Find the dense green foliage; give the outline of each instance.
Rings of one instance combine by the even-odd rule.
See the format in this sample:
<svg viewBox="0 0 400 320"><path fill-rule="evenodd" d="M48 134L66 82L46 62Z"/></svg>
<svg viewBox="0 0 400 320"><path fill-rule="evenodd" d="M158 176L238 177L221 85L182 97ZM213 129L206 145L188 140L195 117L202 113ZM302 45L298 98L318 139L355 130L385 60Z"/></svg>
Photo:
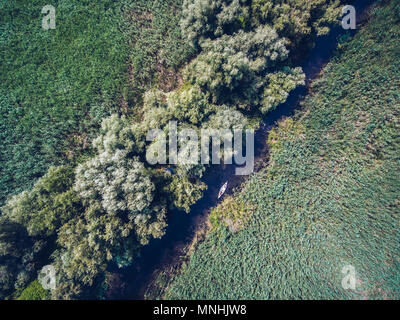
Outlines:
<svg viewBox="0 0 400 320"><path fill-rule="evenodd" d="M301 110L292 118L282 121L277 129L272 131L268 140L271 150L269 166L253 176L240 193L235 196L237 206L222 204L228 210L225 215L221 209L212 215L213 229L191 257L190 262L167 289L164 298L176 299L400 299L400 246L400 200L399 196L400 184L400 40L400 1L393 1L387 5L373 10L368 26L359 32L352 41L342 44L340 56L327 66L322 77L312 86L313 94L305 99ZM256 208L246 227L238 231L229 227L226 222L243 203ZM357 281L355 291L344 290L341 285L343 275L341 271L344 265L354 265Z"/></svg>
<svg viewBox="0 0 400 320"><path fill-rule="evenodd" d="M43 288L41 284L36 280L35 279L28 287L22 291L21 295L16 299L19 300L45 300L49 299L49 292L44 289Z"/></svg>
<svg viewBox="0 0 400 320"><path fill-rule="evenodd" d="M167 210L174 207L189 212L191 205L199 200L206 185L200 180L207 166L194 163L179 163L171 175L166 165L150 166L146 151L168 146L161 133L146 147L146 137L150 130L159 128L162 133L170 133L169 120L177 121L179 130L188 128L197 134L202 128L211 129L248 128L252 125L247 116L258 117L285 101L291 91L304 83L304 73L291 60L297 49L292 39L307 34L308 44L312 44L315 35L327 32L324 24L335 21L339 14L336 2L314 0L304 7L297 0L288 2L302 18L299 29L276 18L287 13L287 4L277 13L272 9L271 18L267 17L267 1L258 3L263 5L263 16L255 16L254 2L237 0L215 1L186 0L181 13L182 1L103 1L97 2L84 1L76 2L56 1L57 29L43 31L37 18L42 3L38 1L21 4L1 2L1 9L6 21L1 34L2 65L0 95L2 113L1 134L5 142L0 149L2 162L0 203L11 194L2 210L0 230L2 289L0 297L4 297L32 282L36 270L49 258L42 250L45 245L51 246L52 262L57 271L57 289L52 292L52 298L93 297L95 287L104 282L106 269L111 264L121 267L131 264L141 247L151 239L161 237L164 233ZM184 158L191 150L184 137L178 139L179 151L178 158ZM196 51L198 55L178 73L177 69ZM195 28L184 28L187 19L195 19ZM186 15L188 6L193 8L194 17ZM241 225L234 214L234 229Z"/></svg>
<svg viewBox="0 0 400 320"><path fill-rule="evenodd" d="M24 288L35 275L42 259L46 257L45 251L61 226L83 210L80 199L73 189L74 175L73 169L69 167L51 167L47 174L36 182L32 189L12 197L2 209L4 214L0 217L0 256L1 284L0 297L8 296L15 289Z"/></svg>
<svg viewBox="0 0 400 320"><path fill-rule="evenodd" d="M48 3L42 0L28 1L0 1L0 14L2 18L0 29L0 138L2 142L0 148L0 206L4 203L7 195L14 194L32 186L36 179L45 174L50 166L66 163L68 159L77 157L90 146L90 141L96 133L103 118L114 112L136 114L140 112L139 104L144 91L155 85L166 86L160 80L170 82L175 70L191 55L192 50L181 38L179 25L181 0L160 1L152 0L133 1L129 0L71 1L56 0L51 3L56 9L56 30L42 30L41 8Z"/></svg>
<svg viewBox="0 0 400 320"><path fill-rule="evenodd" d="M0 217L0 294L0 298L4 298L11 295L16 289L22 289L29 283L31 275L35 273L37 265L38 256L45 245L45 241L38 239L38 240L28 236L25 228L19 224Z"/></svg>
<svg viewBox="0 0 400 320"><path fill-rule="evenodd" d="M275 29L281 37L286 37L290 39L292 46L309 43L316 35L321 35L329 33L329 25L336 21L340 13L340 0L309 0L307 1L299 0L191 0L185 0L183 7L183 18L181 22L182 32L197 46L205 39L209 38L214 39L226 34L232 34L241 29L248 29L256 27L260 25L269 25Z"/></svg>
<svg viewBox="0 0 400 320"><path fill-rule="evenodd" d="M184 2L181 24L183 35L194 44L199 53L183 70L183 85L177 90L167 93L160 90L151 90L146 93L143 106L144 116L141 126L143 132L156 128L161 128L165 134L169 132L168 121L173 120L179 122L179 128L189 128L198 132L200 128L224 129L239 128L248 128L250 125L244 115L259 115L267 113L286 100L290 92L298 86L304 84L304 75L301 68L291 66L291 53L286 46L289 42L286 38L280 37L272 27L260 21L248 25L233 20L241 17L241 12L251 12L251 1L205 1L191 0ZM178 164L177 173L164 189L175 206L188 212L191 206L201 197L204 186L200 180L205 169L205 165L184 165ZM338 18L337 3L328 3L309 6L307 14L314 16L309 20L321 19L320 14ZM152 151L165 144L164 137L157 137L149 147ZM293 36L288 30L287 36ZM158 156L157 152L151 153Z"/></svg>
<svg viewBox="0 0 400 320"><path fill-rule="evenodd" d="M42 30L41 26L43 1L22 1L17 2L1 1L0 8L2 19L0 45L1 64L0 107L1 111L0 126L2 144L0 148L0 204L4 203L6 196L27 190L10 199L2 210L4 215L0 222L1 272L1 298L27 285L48 255L43 248L55 236L60 238L61 253L74 245L78 245L89 235L76 230L82 237L69 237L68 228L75 220L90 218L93 236L107 229L100 246L98 241L93 244L105 253L112 252L117 263L123 263L129 257L121 258L127 250L130 256L134 255L131 244L117 253L121 232L125 238L130 234L118 217L113 220L103 211L96 208L87 209L86 201L72 187L75 182L74 168L64 167L51 168L43 178L36 182L37 178L43 176L51 165L86 160L79 155L88 150L104 117L114 112L137 116L140 112L143 91L155 86L170 90L178 84L177 68L194 52L181 36L179 28L181 0L161 1L128 1L56 1L52 3L56 9L56 30ZM94 147L99 153L111 150L117 148L111 140L117 135L131 155L143 150L144 146L138 139L137 130L103 128L105 134L98 137ZM150 235L160 236L165 226L165 208L155 206L158 216L154 218L145 212L127 225L135 224L141 242L145 243ZM102 268L87 271L97 275ZM105 259L100 259L97 264L104 265ZM94 254L90 258L95 261L98 257Z"/></svg>
<svg viewBox="0 0 400 320"><path fill-rule="evenodd" d="M69 220L81 210L80 200L72 189L74 178L73 169L66 167L51 167L47 174L36 182L34 186L31 190L23 192L10 198L6 205L3 208L4 216L13 221L22 225L27 228L29 235L34 236L52 236L59 227Z"/></svg>
<svg viewBox="0 0 400 320"><path fill-rule="evenodd" d="M260 24L268 23L272 25L279 35L289 38L292 46L297 45L305 45L316 35L323 35L329 33L329 26L337 20L341 8L339 0L331 0L327 1L319 0L310 1L294 0L253 0L251 6L252 22L256 24Z"/></svg>
<svg viewBox="0 0 400 320"><path fill-rule="evenodd" d="M133 44L130 53L130 61L131 71L130 73L132 88L135 94L135 101L141 101L141 97L144 92L152 87L156 86L165 91L171 91L179 85L180 79L177 70L194 55L194 50L186 40L181 35L179 24L181 17L181 9L183 0L135 0L129 5L130 9L127 13L129 24L129 34Z"/></svg>
<svg viewBox="0 0 400 320"><path fill-rule="evenodd" d="M59 164L65 160L69 152L74 152L72 138L84 140L99 124L102 118L111 112L118 110L121 95L128 82L127 66L129 47L125 37L118 29L122 20L114 13L116 6L107 1L56 1L52 3L56 8L56 30L43 30L41 24L41 9L46 3L42 1L2 1L0 9L2 18L0 50L1 68L0 106L1 110L1 159L0 202L3 202L6 195L20 191L32 185L35 179L44 174L51 164Z"/></svg>
<svg viewBox="0 0 400 320"><path fill-rule="evenodd" d="M288 51L285 47L285 39L279 39L275 31L267 26L259 28L253 32L244 33L242 30L233 36L225 35L218 39L212 41L208 40L203 43L202 48L203 52L188 66L185 75L190 83L199 85L202 89L210 93L212 102L218 104L228 104L243 109L256 108L260 103L259 101L262 96L262 90L265 86L266 72L274 69L277 63L285 60L288 56Z"/></svg>

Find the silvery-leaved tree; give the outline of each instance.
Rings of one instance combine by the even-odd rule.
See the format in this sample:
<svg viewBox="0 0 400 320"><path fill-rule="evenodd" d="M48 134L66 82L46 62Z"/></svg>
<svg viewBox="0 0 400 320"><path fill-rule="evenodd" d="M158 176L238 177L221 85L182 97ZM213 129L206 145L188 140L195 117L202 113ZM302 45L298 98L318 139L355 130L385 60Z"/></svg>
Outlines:
<svg viewBox="0 0 400 320"><path fill-rule="evenodd" d="M109 117L104 119L102 122L100 133L98 137L93 142L93 146L97 151L99 153L105 152L112 153L116 150L125 150L129 156L132 156L140 154L144 151L145 143L145 138L138 123L132 124L124 116L120 117L116 114L114 114Z"/></svg>
<svg viewBox="0 0 400 320"><path fill-rule="evenodd" d="M115 135L108 133L104 136L112 138L102 139L103 143L99 144L100 139L97 139L94 144L101 151L98 155L77 167L74 189L80 196L87 207L96 205L103 210L105 215L109 217L117 217L121 220L120 231L116 233L116 236L127 237L132 233L136 235L138 241L143 244L147 243L150 236L159 237L163 234L162 228L160 226L161 216L165 216L165 211L162 204L156 201L154 196L155 192L155 187L151 179L150 173L146 169L143 163L136 157L131 158L129 152L124 149L118 149L118 139L114 139ZM143 225L155 223L158 226L152 227ZM111 127L111 131L119 127Z"/></svg>
<svg viewBox="0 0 400 320"><path fill-rule="evenodd" d="M183 36L190 40L196 48L204 39L214 39L224 34L231 34L238 30L244 28L250 20L250 7L248 6L249 0L184 0L181 24L181 28Z"/></svg>
<svg viewBox="0 0 400 320"><path fill-rule="evenodd" d="M225 35L215 40L207 40L202 43L202 53L187 66L184 75L188 82L194 85L198 85L202 90L210 94L213 104L227 104L236 108L255 111L261 105L263 89L268 83L267 74L278 68L288 58L288 51L285 46L287 40L279 38L275 30L267 26L260 26L255 31L249 32L240 31L233 36Z"/></svg>
<svg viewBox="0 0 400 320"><path fill-rule="evenodd" d="M138 157L134 156L138 151L137 127L133 127L123 118L113 115L103 121L102 132L93 144L98 154L76 168L74 190L82 200L85 210L62 226L58 235L58 242L61 248L54 256L54 263L57 267L60 275L60 284L53 296L57 298L64 297L72 298L79 295L85 286L92 286L96 278L100 276L110 261L121 267L125 266L130 264L140 246L147 244L151 238L160 238L164 233L166 225L166 207L163 203L155 200L155 187L150 174Z"/></svg>
<svg viewBox="0 0 400 320"><path fill-rule="evenodd" d="M268 25L276 30L280 36L288 38L292 47L304 42L311 46L316 35L328 34L331 24L338 23L341 15L341 5L344 1L336 0L242 0L185 0L183 4L183 13L181 21L181 28L183 36L189 40L196 48L206 39L215 39L225 34L231 35L241 30L248 31L262 25Z"/></svg>

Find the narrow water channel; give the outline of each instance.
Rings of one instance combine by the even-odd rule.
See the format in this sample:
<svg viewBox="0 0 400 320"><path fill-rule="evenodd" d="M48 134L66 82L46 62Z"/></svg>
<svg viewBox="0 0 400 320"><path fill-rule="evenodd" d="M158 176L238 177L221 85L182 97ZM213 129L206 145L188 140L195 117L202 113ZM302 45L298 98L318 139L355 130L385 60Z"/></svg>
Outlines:
<svg viewBox="0 0 400 320"><path fill-rule="evenodd" d="M235 176L235 165L213 165L202 180L209 186L202 199L192 206L190 215L178 210L169 213L166 233L162 239L154 239L142 249L141 257L134 261L133 265L120 271L126 290L115 298L124 299L143 299L145 291L155 271L165 265L171 264L182 252L182 248L191 243L198 224L218 202L217 198L220 187L227 181L229 182L226 194L232 193L233 189L239 187L246 178ZM282 118L291 116L307 92L307 86L298 88L291 93L286 102L267 115L256 134L255 139L255 151L256 163L263 159L267 158L268 152L266 141L269 132L277 123ZM337 39L339 35L349 32L354 35L356 31L346 31L340 26L333 29L329 35L318 38L314 47L307 55L305 62L301 65L306 75L307 85L315 78L335 54L337 46ZM356 0L351 4L356 8L358 23L365 14L368 7L373 4L376 0Z"/></svg>

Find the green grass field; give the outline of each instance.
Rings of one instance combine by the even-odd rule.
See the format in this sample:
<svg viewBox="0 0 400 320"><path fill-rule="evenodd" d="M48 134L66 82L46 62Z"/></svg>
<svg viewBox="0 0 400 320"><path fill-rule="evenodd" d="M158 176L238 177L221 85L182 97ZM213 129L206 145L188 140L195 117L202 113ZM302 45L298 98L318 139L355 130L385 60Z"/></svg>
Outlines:
<svg viewBox="0 0 400 320"><path fill-rule="evenodd" d="M11 1L1 0L0 5L0 141L0 207L8 196L30 188L36 180L44 174L51 165L57 165L77 160L88 151L92 139L96 134L103 118L116 112L138 117L143 92L151 87L165 85L160 79L168 78L168 84L173 83L174 72L192 53L181 37L179 27L181 0L155 1L135 1L129 0L107 1L78 1L54 0L51 4L56 8L56 30L43 30L41 9L49 3L45 1Z"/></svg>
<svg viewBox="0 0 400 320"><path fill-rule="evenodd" d="M242 228L229 229L220 209L211 214L213 228L191 256L190 260L166 289L162 297L171 299L400 299L400 200L399 196L400 182L400 6L398 1L393 1L380 8L372 10L370 21L351 41L341 45L338 57L328 64L319 80L315 81L311 89L312 94L306 98L301 108L294 117L284 120L270 135L268 141L271 150L269 166L253 176L234 200L240 208L243 203L254 209L249 220L247 211ZM355 266L357 282L355 291L342 289L342 268L346 265ZM226 216L233 215L226 209Z"/></svg>

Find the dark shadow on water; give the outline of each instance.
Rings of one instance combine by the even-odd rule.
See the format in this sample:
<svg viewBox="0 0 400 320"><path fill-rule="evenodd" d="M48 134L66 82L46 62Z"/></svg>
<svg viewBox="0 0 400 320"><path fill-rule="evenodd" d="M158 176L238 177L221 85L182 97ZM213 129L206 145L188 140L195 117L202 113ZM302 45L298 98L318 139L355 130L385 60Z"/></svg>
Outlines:
<svg viewBox="0 0 400 320"><path fill-rule="evenodd" d="M146 287L155 271L163 265L172 263L181 252L181 248L191 242L199 220L213 207L218 203L217 195L220 188L225 182L229 181L227 194L231 193L233 188L240 186L245 178L235 175L235 165L220 166L212 166L205 176L203 180L208 186L208 190L204 194L203 198L192 207L190 215L176 210L169 213L168 220L168 225L165 236L161 239L152 239L150 244L144 247L139 258L135 260L132 266L118 271L122 275L127 291L114 299L143 299ZM307 83L314 79L334 55L337 47L337 37L348 32L354 35L355 31L346 31L339 26L333 29L329 35L318 38L315 46L306 57L307 61L301 65L306 75ZM286 102L267 115L256 134L255 141L255 155L256 159L267 154L266 140L268 133L280 119L291 116L299 103L307 93L307 87L300 87L293 91ZM359 17L369 5L375 2L374 0L358 1L353 2Z"/></svg>

